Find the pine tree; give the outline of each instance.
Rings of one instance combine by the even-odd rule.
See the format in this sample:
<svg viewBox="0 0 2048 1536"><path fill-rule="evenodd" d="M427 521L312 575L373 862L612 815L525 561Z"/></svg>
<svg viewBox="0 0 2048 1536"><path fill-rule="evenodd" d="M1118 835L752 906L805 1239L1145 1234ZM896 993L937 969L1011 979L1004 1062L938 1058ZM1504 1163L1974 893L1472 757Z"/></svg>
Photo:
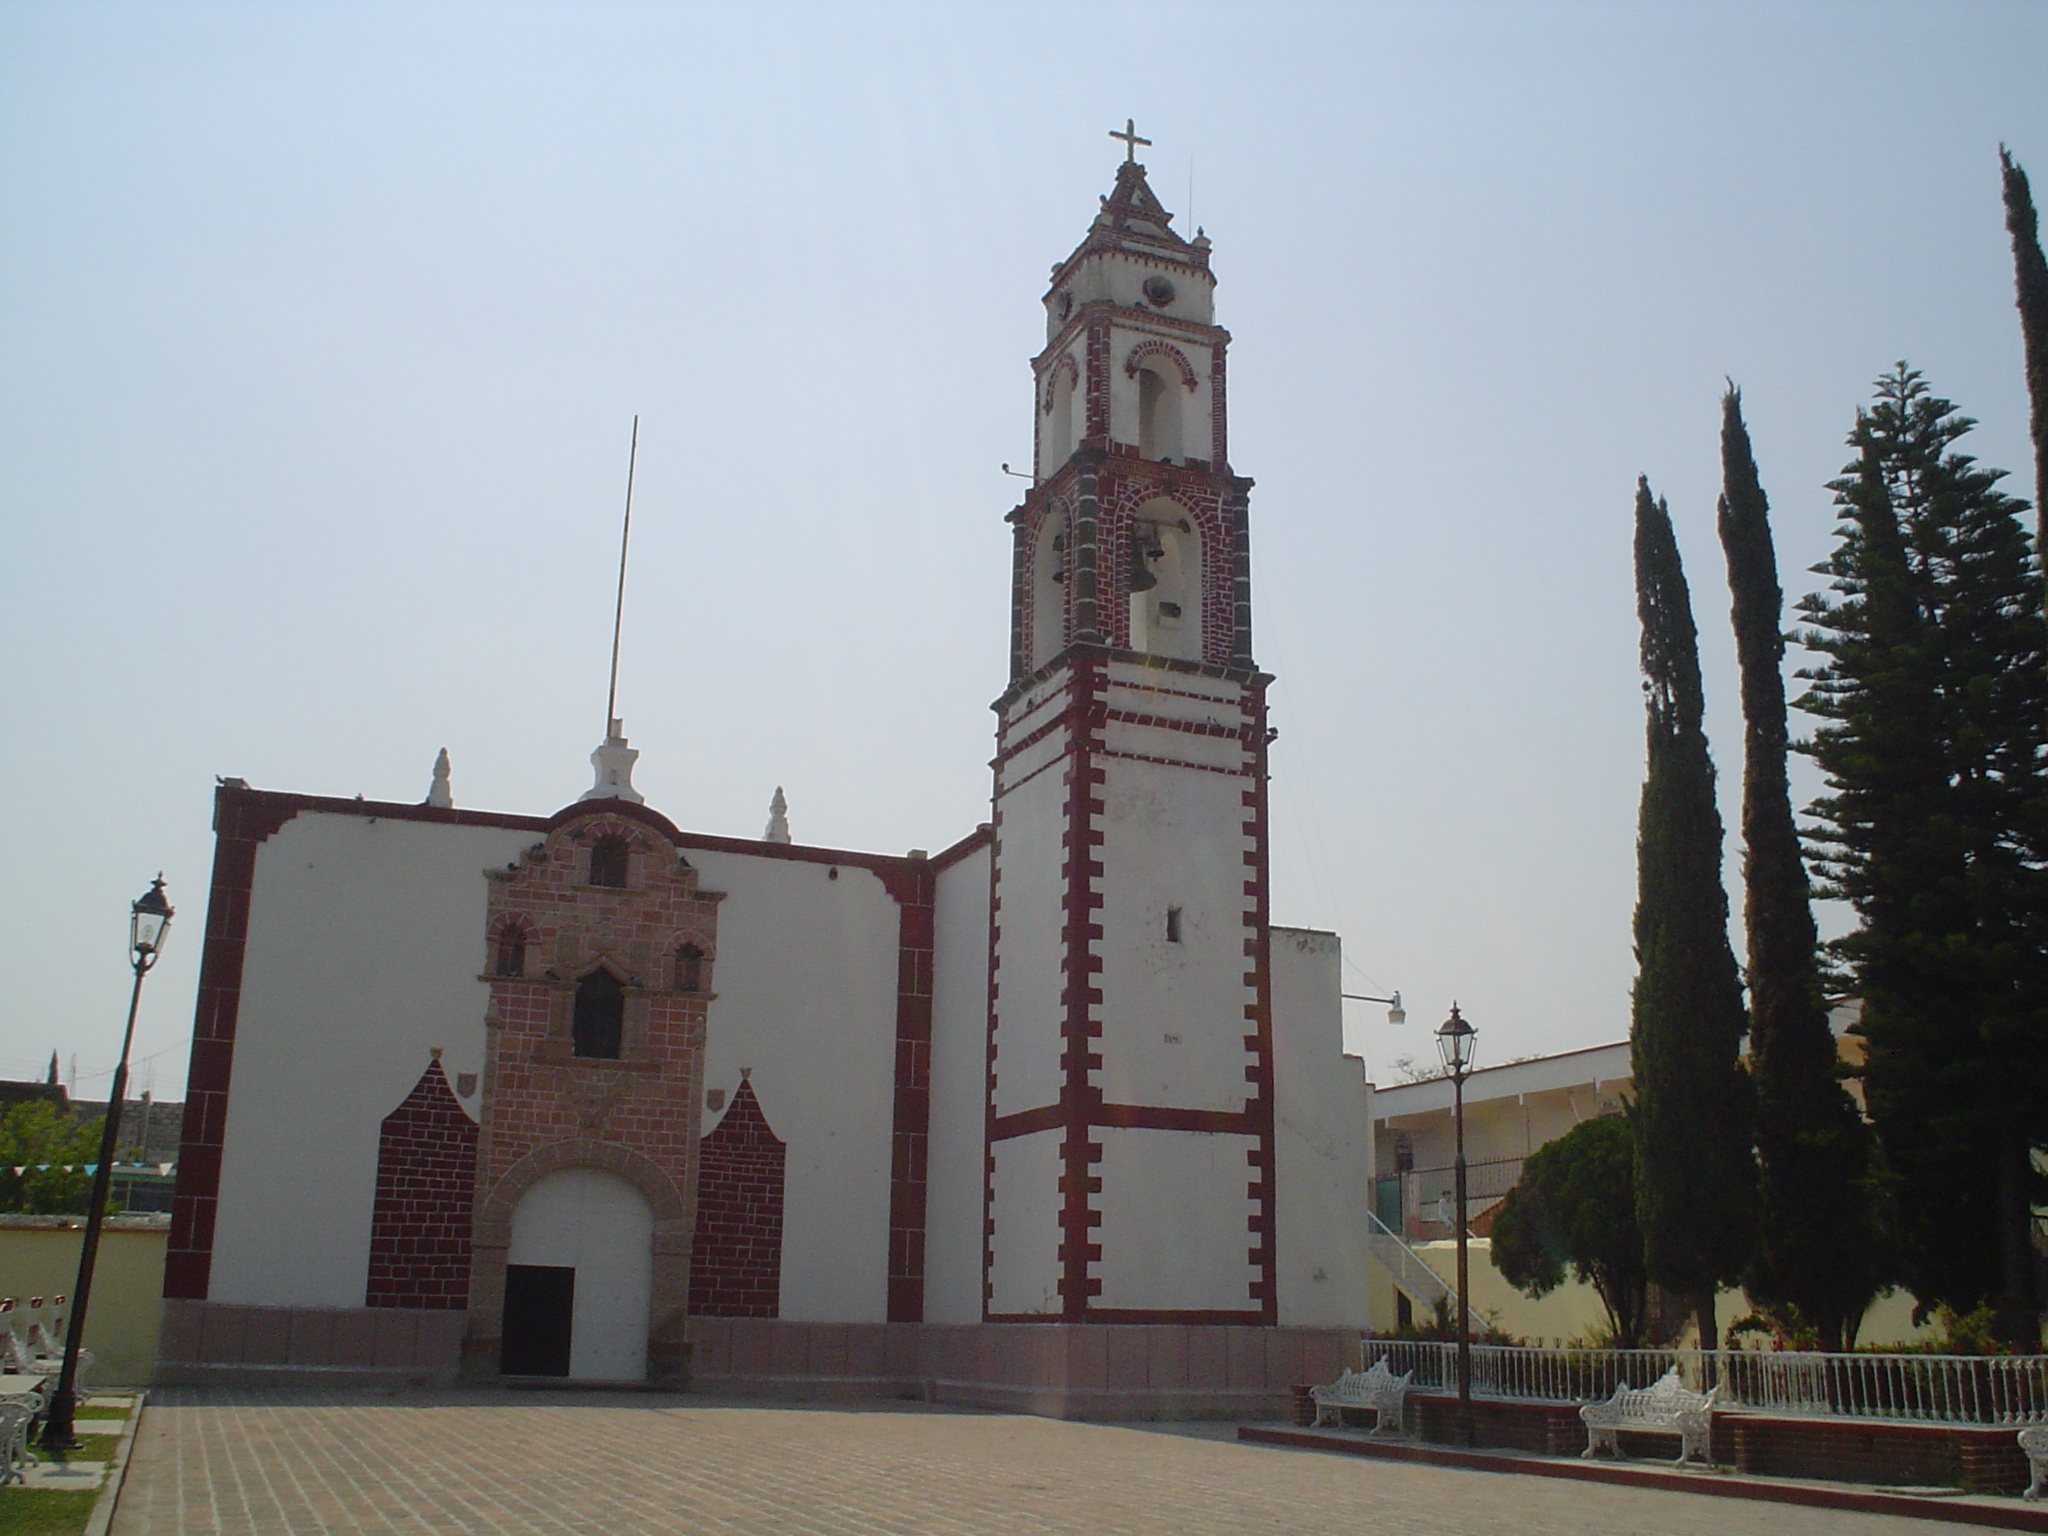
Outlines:
<svg viewBox="0 0 2048 1536"><path fill-rule="evenodd" d="M1828 793L1815 803L1817 869L1830 893L1852 902L1862 926L1836 945L1863 1000L1866 1103L1897 1188L1903 1274L1924 1308L1944 1303L1964 1312L1995 1299L2000 1337L2019 1344L2038 1341L2031 1235L2032 1145L2042 1140L2048 1041L2043 756L2048 753L2048 648L2040 572L2018 515L2026 506L1995 489L2001 474L1952 449L1972 425L1903 363L1885 377L1849 439L1857 455L1831 487L1842 510L1836 552L1822 567L1834 595L1806 598L1807 646L1822 657L1800 706L1823 721L1808 748L1827 776Z"/></svg>
<svg viewBox="0 0 2048 1536"><path fill-rule="evenodd" d="M1638 893L1633 929L1638 971L1632 994L1631 1044L1637 1165L1637 1204L1650 1280L1690 1298L1706 1348L1716 1344L1715 1291L1739 1276L1750 1254L1755 1190L1750 1087L1740 1063L1744 1016L1737 968L1727 939L1728 909L1721 868L1722 833L1706 736L1695 626L1668 508L1639 480L1635 514L1635 562L1647 715L1647 764L1639 811Z"/></svg>
<svg viewBox="0 0 2048 1536"><path fill-rule="evenodd" d="M1889 1277L1873 1214L1868 1131L1843 1082L1818 965L1818 939L1789 791L1782 601L1768 512L1735 387L1724 394L1721 442L1724 482L1717 521L1727 566L1745 726L1742 818L1751 1074L1755 1086L1758 1187L1756 1247L1744 1283L1751 1297L1768 1308L1787 1310L1815 1328L1825 1349L1843 1349L1873 1297Z"/></svg>
<svg viewBox="0 0 2048 1536"><path fill-rule="evenodd" d="M2000 151L2006 223L2013 247L2017 304L2021 319L2024 364L2030 407L2030 429L2035 462L2036 511L2040 530L2039 550L2048 553L2048 267L2039 240L2037 218L2026 173L2002 145Z"/></svg>

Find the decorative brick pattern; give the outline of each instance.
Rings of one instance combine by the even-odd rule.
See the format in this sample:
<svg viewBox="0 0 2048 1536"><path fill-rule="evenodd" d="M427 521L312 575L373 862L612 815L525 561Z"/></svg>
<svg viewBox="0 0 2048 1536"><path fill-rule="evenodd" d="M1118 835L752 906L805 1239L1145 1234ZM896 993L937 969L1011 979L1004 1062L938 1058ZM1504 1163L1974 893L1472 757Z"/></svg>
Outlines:
<svg viewBox="0 0 2048 1536"><path fill-rule="evenodd" d="M1124 369L1126 375L1134 378L1143 370L1148 359L1159 358L1172 369L1184 388L1193 392L1198 386L1199 380L1187 358L1181 350L1166 342L1155 340L1144 340L1132 346L1126 355Z"/></svg>
<svg viewBox="0 0 2048 1536"><path fill-rule="evenodd" d="M899 969L895 1050L887 1316L890 1323L923 1321L935 936L935 871L928 860L914 859L906 862L905 879L891 888L899 904Z"/></svg>
<svg viewBox="0 0 2048 1536"><path fill-rule="evenodd" d="M701 1140L696 1215L691 1255L690 1313L694 1316L775 1318L779 1312L785 1180L786 1146L767 1121L750 1081L744 1077L719 1124Z"/></svg>
<svg viewBox="0 0 2048 1536"><path fill-rule="evenodd" d="M382 1121L366 1293L368 1307L458 1310L467 1307L470 1281L471 1229L479 1129L459 1104L437 1052L408 1097Z"/></svg>

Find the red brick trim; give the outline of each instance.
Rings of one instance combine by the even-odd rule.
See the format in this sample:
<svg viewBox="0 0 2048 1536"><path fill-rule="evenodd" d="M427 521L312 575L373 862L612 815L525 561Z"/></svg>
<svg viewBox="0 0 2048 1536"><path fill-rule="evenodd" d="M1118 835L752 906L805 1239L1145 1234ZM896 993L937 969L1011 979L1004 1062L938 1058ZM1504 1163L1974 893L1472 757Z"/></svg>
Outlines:
<svg viewBox="0 0 2048 1536"><path fill-rule="evenodd" d="M1149 1105L1096 1103L1083 1106L1077 1117L1064 1098L1060 1102L995 1118L991 1128L990 1140L1005 1140L1077 1123L1090 1127L1143 1129L1250 1135L1262 1134L1263 1123L1254 1111L1225 1111Z"/></svg>
<svg viewBox="0 0 2048 1536"><path fill-rule="evenodd" d="M1072 686L1079 711L1073 723L1069 756L1063 939L1063 1101L1066 1135L1059 1148L1063 1167L1059 1289L1065 1321L1083 1322L1102 1283L1090 1275L1090 1265L1102 1255L1093 1233L1102 1218L1090 1199L1103 1146L1091 1138L1086 1106L1098 1093L1091 1076L1103 1063L1095 1044L1103 1031L1096 1009L1102 998L1097 976L1103 963L1093 947L1103 931L1095 916L1104 899L1096 885L1104 834L1096 821L1105 807L1097 792L1107 776L1093 761L1101 736L1098 702L1103 684L1103 664L1095 658L1075 658Z"/></svg>
<svg viewBox="0 0 2048 1536"><path fill-rule="evenodd" d="M1253 1096L1246 1110L1260 1141L1248 1158L1252 1176L1249 1189L1259 1208L1247 1221L1256 1238L1249 1256L1260 1272L1258 1296L1263 1323L1277 1325L1276 1158L1270 947L1270 898L1268 825L1269 741L1265 682L1259 680L1250 686L1251 715L1256 726L1254 785L1243 794L1247 815L1242 828L1254 845L1245 858L1251 877L1248 893L1254 898L1246 917L1246 953L1252 967L1246 979L1255 989L1255 1002L1247 1008L1252 1028L1244 1042L1254 1061L1245 1074Z"/></svg>
<svg viewBox="0 0 2048 1536"><path fill-rule="evenodd" d="M310 797L279 795L224 784L216 789L214 817L216 844L200 967L178 1172L166 1258L163 1296L201 1301L207 1297L253 879L258 846L304 809L324 808Z"/></svg>
<svg viewBox="0 0 2048 1536"><path fill-rule="evenodd" d="M1000 980L998 972L999 943L1001 934L999 873L1001 865L1003 808L1001 794L992 794L990 837L986 1011L986 1032L983 1177L981 1221L982 1249L980 1300L984 1320L988 1315L988 1303L992 1296L994 1179L996 1170L994 1129L996 1122L997 1059L996 1028ZM1000 789L1000 765L995 766L996 789Z"/></svg>
<svg viewBox="0 0 2048 1536"><path fill-rule="evenodd" d="M1156 357L1166 360L1173 366L1180 381L1187 390L1192 391L1198 387L1198 378L1186 355L1178 348L1161 340L1150 339L1137 342L1126 355L1123 370L1128 377L1134 378L1142 371L1147 360Z"/></svg>
<svg viewBox="0 0 2048 1536"><path fill-rule="evenodd" d="M899 967L892 1118L887 1319L893 1323L923 1321L930 1105L930 1068L933 1010L936 877L929 860L906 860L904 888L899 890Z"/></svg>

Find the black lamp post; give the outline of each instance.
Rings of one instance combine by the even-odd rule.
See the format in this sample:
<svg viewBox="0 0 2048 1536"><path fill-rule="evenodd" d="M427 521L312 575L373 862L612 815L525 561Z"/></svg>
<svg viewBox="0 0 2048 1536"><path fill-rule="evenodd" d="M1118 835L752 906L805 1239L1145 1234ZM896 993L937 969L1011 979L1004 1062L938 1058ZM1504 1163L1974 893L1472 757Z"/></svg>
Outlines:
<svg viewBox="0 0 2048 1536"><path fill-rule="evenodd" d="M128 1064L143 978L160 954L174 912L164 897L164 882L160 874L131 908L131 959L134 981L119 1062L113 1078L69 1318L62 1365L56 1389L50 1398L40 1444L56 1451L75 1447L74 1424L78 1364L103 1217L108 1200L128 1072Z"/></svg>
<svg viewBox="0 0 2048 1536"><path fill-rule="evenodd" d="M1467 1165L1465 1151L1462 1090L1473 1059L1475 1030L1462 1016L1455 1002L1448 1018L1435 1034L1443 1064L1454 1085L1456 1242L1458 1376L1459 1399L1457 1431L1459 1443L1469 1448L1476 1444L1471 1404L1471 1353L1467 1213Z"/></svg>

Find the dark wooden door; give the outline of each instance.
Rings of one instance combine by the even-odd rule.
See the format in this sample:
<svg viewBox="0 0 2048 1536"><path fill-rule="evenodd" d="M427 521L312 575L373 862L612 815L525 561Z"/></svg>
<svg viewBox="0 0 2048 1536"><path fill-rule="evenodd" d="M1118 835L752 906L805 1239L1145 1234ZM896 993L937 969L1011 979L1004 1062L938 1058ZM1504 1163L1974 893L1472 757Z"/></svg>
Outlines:
<svg viewBox="0 0 2048 1536"><path fill-rule="evenodd" d="M503 1375L569 1376L576 1271L573 1267L507 1265L505 1275L505 1298L500 1369Z"/></svg>

